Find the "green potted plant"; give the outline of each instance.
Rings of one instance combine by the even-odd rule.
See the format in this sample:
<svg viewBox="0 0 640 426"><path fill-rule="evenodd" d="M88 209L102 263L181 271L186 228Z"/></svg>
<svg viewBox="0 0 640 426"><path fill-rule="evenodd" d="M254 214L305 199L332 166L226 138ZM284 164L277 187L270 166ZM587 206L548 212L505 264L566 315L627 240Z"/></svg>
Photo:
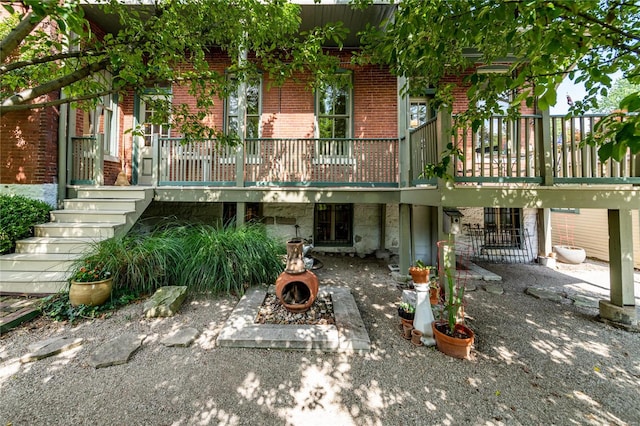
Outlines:
<svg viewBox="0 0 640 426"><path fill-rule="evenodd" d="M409 273L411 276L414 284L425 284L429 283L429 277L431 273L431 270L436 269L432 266L426 265L422 260L418 259L413 265L409 267Z"/></svg>
<svg viewBox="0 0 640 426"><path fill-rule="evenodd" d="M78 262L72 270L69 280L70 284L69 295L69 299L72 306L84 305L89 306L98 306L103 304L107 301L111 294L113 282L112 274L105 266L103 262L94 257L87 257Z"/></svg>
<svg viewBox="0 0 640 426"><path fill-rule="evenodd" d="M403 337L408 340L411 339L411 332L413 328L413 322L415 315L415 306L407 302L402 302L398 307L398 315L400 316L403 328Z"/></svg>
<svg viewBox="0 0 640 426"><path fill-rule="evenodd" d="M457 282L451 269L445 269L445 274L447 289L443 306L441 310L441 319L432 323L432 327L434 336L438 350L453 357L464 359L469 357L471 346L473 345L475 334L464 323L464 311L463 307L465 287Z"/></svg>

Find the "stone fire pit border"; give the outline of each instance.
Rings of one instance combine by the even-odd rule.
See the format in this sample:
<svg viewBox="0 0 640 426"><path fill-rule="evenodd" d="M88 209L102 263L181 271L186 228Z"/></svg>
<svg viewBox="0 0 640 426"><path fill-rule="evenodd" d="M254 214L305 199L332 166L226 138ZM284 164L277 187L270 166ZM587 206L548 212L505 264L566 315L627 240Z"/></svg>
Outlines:
<svg viewBox="0 0 640 426"><path fill-rule="evenodd" d="M349 289L345 287L329 286L321 286L318 292L318 297L326 297L330 294L333 304L335 321L335 325L298 325L254 324L255 319L267 293L267 288L252 288L243 296L226 322L217 339L217 346L224 347L262 348L301 350L311 351L364 353L370 351L370 340L354 299Z"/></svg>

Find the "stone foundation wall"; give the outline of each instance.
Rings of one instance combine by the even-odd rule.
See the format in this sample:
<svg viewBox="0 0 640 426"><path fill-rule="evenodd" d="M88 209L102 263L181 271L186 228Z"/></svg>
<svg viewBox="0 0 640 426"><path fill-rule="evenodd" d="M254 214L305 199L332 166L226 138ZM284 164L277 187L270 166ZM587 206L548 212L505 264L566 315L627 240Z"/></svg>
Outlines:
<svg viewBox="0 0 640 426"><path fill-rule="evenodd" d="M19 195L45 202L54 208L57 208L57 198L58 184L2 184L0 187L0 194Z"/></svg>

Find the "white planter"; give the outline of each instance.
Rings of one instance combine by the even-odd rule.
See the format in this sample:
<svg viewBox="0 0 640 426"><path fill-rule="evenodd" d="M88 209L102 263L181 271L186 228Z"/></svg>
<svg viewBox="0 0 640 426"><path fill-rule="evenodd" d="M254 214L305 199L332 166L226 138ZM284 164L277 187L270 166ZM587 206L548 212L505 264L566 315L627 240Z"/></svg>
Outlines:
<svg viewBox="0 0 640 426"><path fill-rule="evenodd" d="M554 250L557 256L557 260L564 263L573 264L579 264L583 262L586 258L586 253L584 249L579 247L569 246L562 246L554 246Z"/></svg>

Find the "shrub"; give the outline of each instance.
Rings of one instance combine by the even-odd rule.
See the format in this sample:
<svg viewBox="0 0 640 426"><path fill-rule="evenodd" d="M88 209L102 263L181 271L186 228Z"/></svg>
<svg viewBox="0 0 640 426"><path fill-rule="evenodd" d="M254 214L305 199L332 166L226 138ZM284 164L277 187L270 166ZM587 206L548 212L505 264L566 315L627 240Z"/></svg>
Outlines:
<svg viewBox="0 0 640 426"><path fill-rule="evenodd" d="M273 282L285 267L281 256L285 253L285 245L267 236L264 227L260 225L247 225L239 228L227 227L218 228L210 225L185 225L161 226L149 232L144 233L132 231L126 236L97 242L89 253L80 260L91 259L101 262L112 273L114 288L125 290L138 294L147 294L164 285L185 285L193 292L202 292L243 294L246 286Z"/></svg>
<svg viewBox="0 0 640 426"><path fill-rule="evenodd" d="M51 207L45 202L17 195L0 195L0 255L14 251L16 241L28 237L33 236L33 226L37 224L45 223L50 220L49 214Z"/></svg>

